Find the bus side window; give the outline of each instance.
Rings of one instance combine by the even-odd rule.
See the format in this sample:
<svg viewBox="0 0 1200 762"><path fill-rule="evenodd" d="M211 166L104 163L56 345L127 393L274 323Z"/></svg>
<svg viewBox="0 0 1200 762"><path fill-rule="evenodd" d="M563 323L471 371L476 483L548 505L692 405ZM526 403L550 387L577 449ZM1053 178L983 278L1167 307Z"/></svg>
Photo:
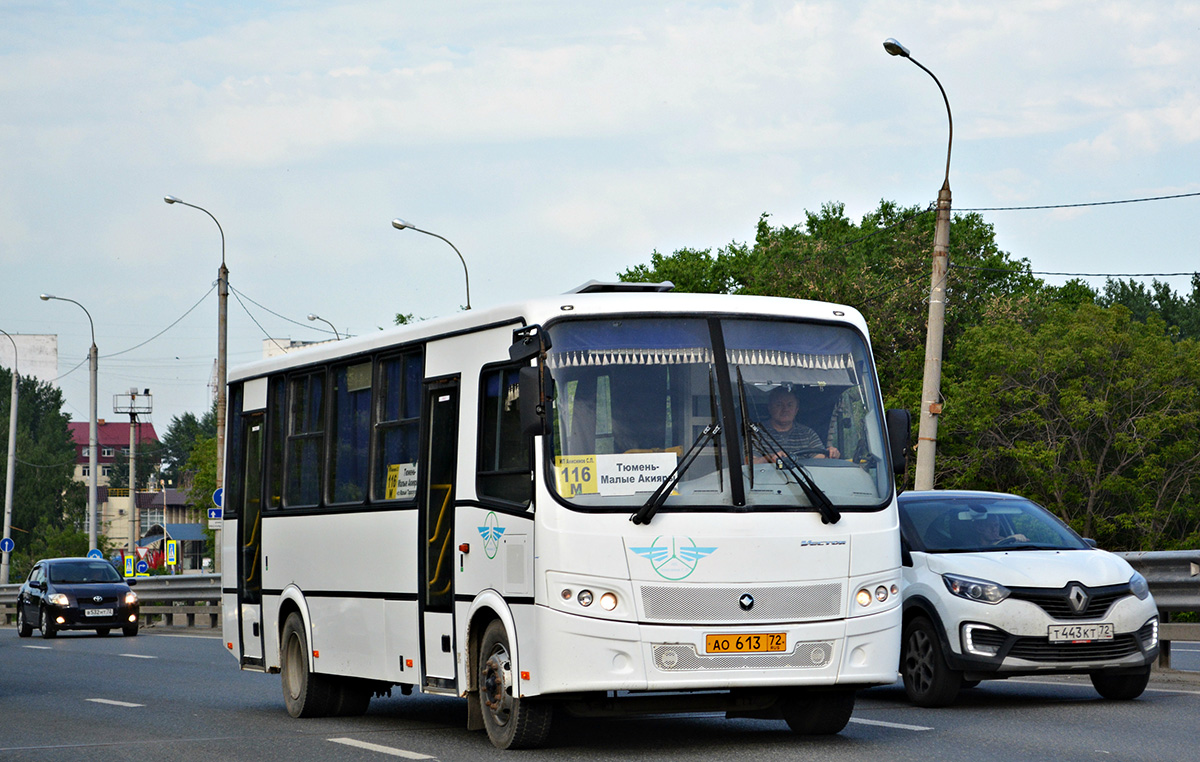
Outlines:
<svg viewBox="0 0 1200 762"><path fill-rule="evenodd" d="M375 464L372 495L374 500L414 500L416 493L420 428L421 387L424 375L422 352L418 351L379 360L376 377L375 424Z"/></svg>
<svg viewBox="0 0 1200 762"><path fill-rule="evenodd" d="M330 450L329 499L330 503L360 503L366 501L368 484L372 379L372 363L364 362L352 365L335 367L332 374Z"/></svg>
<svg viewBox="0 0 1200 762"><path fill-rule="evenodd" d="M324 439L324 370L292 378L290 382L289 409L289 432L286 457L287 476L284 499L286 507L315 506L319 503Z"/></svg>
<svg viewBox="0 0 1200 762"><path fill-rule="evenodd" d="M531 440L522 434L519 401L518 367L486 368L481 376L480 390L479 445L476 488L479 498L497 500L526 507L531 504L533 490L532 473Z"/></svg>

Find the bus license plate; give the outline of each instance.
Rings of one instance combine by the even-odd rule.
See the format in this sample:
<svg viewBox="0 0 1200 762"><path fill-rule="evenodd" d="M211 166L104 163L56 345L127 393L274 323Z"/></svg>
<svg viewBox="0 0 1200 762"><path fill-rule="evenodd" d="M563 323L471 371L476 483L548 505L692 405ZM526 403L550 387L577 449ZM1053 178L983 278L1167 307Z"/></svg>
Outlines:
<svg viewBox="0 0 1200 762"><path fill-rule="evenodd" d="M109 608L95 608L91 609L86 609L84 613L86 617L111 617L113 614L113 609Z"/></svg>
<svg viewBox="0 0 1200 762"><path fill-rule="evenodd" d="M1050 625L1048 631L1049 641L1058 643L1067 642L1101 641L1112 640L1114 636L1114 625L1109 623L1101 623L1097 624L1063 625Z"/></svg>
<svg viewBox="0 0 1200 762"><path fill-rule="evenodd" d="M713 654L736 653L757 653L780 652L786 651L786 633L777 632L773 633L726 634L706 634L706 653Z"/></svg>

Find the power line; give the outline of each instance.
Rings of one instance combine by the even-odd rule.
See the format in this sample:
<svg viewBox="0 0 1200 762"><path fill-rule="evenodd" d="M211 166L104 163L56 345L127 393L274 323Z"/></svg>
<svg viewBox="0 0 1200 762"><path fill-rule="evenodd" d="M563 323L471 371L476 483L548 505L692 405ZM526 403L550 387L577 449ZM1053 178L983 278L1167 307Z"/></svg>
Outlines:
<svg viewBox="0 0 1200 762"><path fill-rule="evenodd" d="M1110 201L1079 203L1028 206L962 208L953 210L974 212L989 211L1006 211L1039 210L1088 207L1127 204L1195 197L1200 196L1200 192Z"/></svg>
<svg viewBox="0 0 1200 762"><path fill-rule="evenodd" d="M1194 271L1182 272L1154 273L1092 273L1070 272L1030 271L1008 268L992 267L956 264L950 263L952 268L971 270L1000 272L1015 274L1045 275L1067 277L1096 277L1119 278L1170 277L1196 276L1200 273Z"/></svg>

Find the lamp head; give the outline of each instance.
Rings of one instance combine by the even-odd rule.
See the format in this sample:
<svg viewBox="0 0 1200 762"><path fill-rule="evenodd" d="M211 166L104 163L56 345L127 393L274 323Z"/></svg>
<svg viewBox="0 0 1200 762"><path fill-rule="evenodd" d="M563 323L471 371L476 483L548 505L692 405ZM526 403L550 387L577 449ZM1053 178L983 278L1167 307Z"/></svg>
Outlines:
<svg viewBox="0 0 1200 762"><path fill-rule="evenodd" d="M411 228L412 224L400 218L397 218L392 221L392 226L398 230L403 230L407 228Z"/></svg>
<svg viewBox="0 0 1200 762"><path fill-rule="evenodd" d="M164 196L164 202L168 204L173 204L181 201L182 200L172 195Z"/></svg>
<svg viewBox="0 0 1200 762"><path fill-rule="evenodd" d="M910 58L910 53L908 49L901 44L900 42L893 38L888 38L883 42L883 46L890 55L899 56L906 58Z"/></svg>
<svg viewBox="0 0 1200 762"><path fill-rule="evenodd" d="M39 298L44 301L47 301L55 298L57 298L52 295L48 294L40 294Z"/></svg>
<svg viewBox="0 0 1200 762"><path fill-rule="evenodd" d="M314 321L318 319L318 315L314 314L311 313L307 315L307 319L310 321Z"/></svg>

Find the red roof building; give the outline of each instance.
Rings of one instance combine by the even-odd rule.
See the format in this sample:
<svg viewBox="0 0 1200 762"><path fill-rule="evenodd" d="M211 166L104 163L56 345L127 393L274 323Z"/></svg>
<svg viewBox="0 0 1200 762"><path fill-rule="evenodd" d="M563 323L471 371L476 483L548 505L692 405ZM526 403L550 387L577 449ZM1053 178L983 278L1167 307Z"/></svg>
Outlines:
<svg viewBox="0 0 1200 762"><path fill-rule="evenodd" d="M106 485L113 464L119 461L127 462L129 457L130 437L130 425L129 421L113 422L99 419L97 429L97 439L99 447L97 462L99 471L97 484ZM89 422L69 422L69 428L76 446L76 458L75 479L81 481L88 482L90 465L89 442ZM139 449L148 444L158 443L159 439L151 422L137 423Z"/></svg>

